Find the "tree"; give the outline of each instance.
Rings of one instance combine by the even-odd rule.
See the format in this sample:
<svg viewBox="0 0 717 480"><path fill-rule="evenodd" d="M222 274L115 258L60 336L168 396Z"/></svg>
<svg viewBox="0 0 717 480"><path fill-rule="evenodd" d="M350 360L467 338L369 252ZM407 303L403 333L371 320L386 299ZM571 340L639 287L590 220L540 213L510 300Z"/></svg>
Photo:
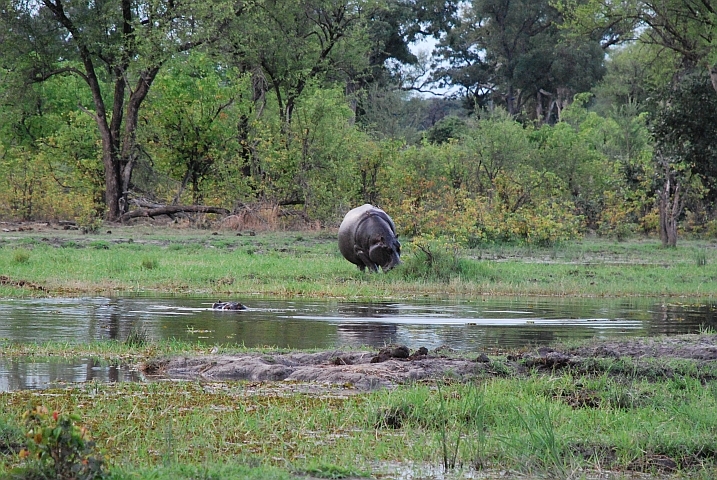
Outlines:
<svg viewBox="0 0 717 480"><path fill-rule="evenodd" d="M615 44L637 38L640 43L662 47L653 51L657 53L668 51L675 53L677 60L675 66L676 70L691 70L699 67L709 74L713 88L717 92L717 2L713 0L630 0L619 2L614 2L607 0L591 0L580 2L568 1L562 2L561 11L568 17L570 26L577 35L587 34L600 36L605 44Z"/></svg>
<svg viewBox="0 0 717 480"><path fill-rule="evenodd" d="M179 186L173 195L172 204L179 203L185 190L190 187L192 203L196 205L205 199L205 183L212 184L219 164L236 155L238 150L235 119L243 114L241 95L246 89L246 79L232 69L213 63L208 56L196 50L191 53L179 55L158 75L141 119L146 126L140 129L140 143L152 158L156 169L165 172L178 181ZM242 189L237 187L235 178L235 193Z"/></svg>
<svg viewBox="0 0 717 480"><path fill-rule="evenodd" d="M41 83L19 88L20 78L5 76L0 84L0 144L0 198L0 210L9 215L27 220L60 216L67 217L94 217L104 211L102 198L104 181L96 134L96 126L91 118L77 109L75 92L82 96L85 92L80 78L69 76L58 76ZM92 101L88 94L81 99Z"/></svg>
<svg viewBox="0 0 717 480"><path fill-rule="evenodd" d="M675 152L675 156L688 167L691 172L700 176L710 192L709 201L717 201L717 116L717 95L712 91L710 81L706 74L701 71L690 75L684 75L676 86L663 89L663 94L655 96L651 106L650 125L658 150L664 147Z"/></svg>
<svg viewBox="0 0 717 480"><path fill-rule="evenodd" d="M82 2L71 0L43 0L39 2L18 0L2 0L0 4L0 28L3 32L2 52L3 68L25 79L27 83L42 82L59 75L75 75L82 79L91 95L92 103L79 105L96 123L101 141L105 181L105 198L108 220L118 220L127 207L127 198L131 185L132 172L139 154L136 143L136 130L140 109L158 73L167 60L176 52L186 51L215 36L216 29L243 10L232 11L228 2L200 4L188 1L156 2L121 0Z"/></svg>
<svg viewBox="0 0 717 480"><path fill-rule="evenodd" d="M542 120L549 119L551 114L558 114L575 93L586 91L602 76L604 54L598 43L590 38L569 40L563 37L559 28L562 18L549 0L532 1L480 0L471 3L463 15L440 43L437 51L449 66L437 68L436 76L446 84L461 86L477 106L492 104L502 105L511 115L516 115L531 103L535 108L535 116Z"/></svg>
<svg viewBox="0 0 717 480"><path fill-rule="evenodd" d="M717 119L714 114L717 109L717 97L712 89L710 79L701 71L691 75L684 75L679 83L663 90L662 95L657 95L651 106L651 113L649 117L649 126L655 142L657 171L658 197L661 237L665 246L675 246L677 237L677 221L691 195L703 196L702 188L707 187L706 198L711 205L717 198Z"/></svg>
<svg viewBox="0 0 717 480"><path fill-rule="evenodd" d="M267 0L257 5L240 25L228 30L223 47L224 51L232 58L232 62L243 71L252 73L256 87L255 100L263 104L266 100L265 95L268 91L273 94L280 118L288 125L291 121L297 102L306 88L313 83L326 85L336 81L345 85L348 71L359 71L366 67L368 46L365 40L366 1L293 0L287 1Z"/></svg>

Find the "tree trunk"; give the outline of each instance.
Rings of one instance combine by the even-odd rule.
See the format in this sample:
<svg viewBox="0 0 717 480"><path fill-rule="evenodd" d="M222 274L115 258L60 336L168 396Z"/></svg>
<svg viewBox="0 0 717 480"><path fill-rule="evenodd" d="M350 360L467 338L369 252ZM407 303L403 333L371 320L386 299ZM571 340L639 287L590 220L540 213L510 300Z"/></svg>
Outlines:
<svg viewBox="0 0 717 480"><path fill-rule="evenodd" d="M715 91L717 91L717 63L716 65L712 65L709 69L710 77L712 85Z"/></svg>
<svg viewBox="0 0 717 480"><path fill-rule="evenodd" d="M110 221L118 221L124 208L121 205L122 193L119 163L117 159L117 153L113 151L111 144L108 149L103 138L103 159L105 178L105 191L104 198L107 209L107 219Z"/></svg>
<svg viewBox="0 0 717 480"><path fill-rule="evenodd" d="M120 202L120 215L126 213L127 209L127 204L132 172L138 158L136 140L136 133L140 106L146 97L153 82L159 70L159 66L155 66L141 73L134 90L130 95L127 105L126 116L121 153L120 157L117 159L119 164L119 173L121 181ZM118 80L124 82L124 80L121 76Z"/></svg>
<svg viewBox="0 0 717 480"><path fill-rule="evenodd" d="M543 90L539 89L536 95L536 118L541 124L544 123L543 118L543 104L542 106L543 98L542 91Z"/></svg>
<svg viewBox="0 0 717 480"><path fill-rule="evenodd" d="M677 239L677 229L678 219L682 209L681 190L680 185L676 178L675 172L670 167L670 163L661 158L660 162L664 170L664 181L663 188L657 191L658 199L659 225L660 239L664 247L676 247Z"/></svg>
<svg viewBox="0 0 717 480"><path fill-rule="evenodd" d="M515 106L514 89L513 85L509 85L508 93L506 99L506 107L510 116L515 116L516 112L515 111Z"/></svg>
<svg viewBox="0 0 717 480"><path fill-rule="evenodd" d="M159 64L150 67L141 73L134 90L130 93L125 112L127 77L129 65L136 53L134 48L135 34L131 0L121 0L122 15L121 32L125 42L125 49L111 68L114 84L111 116L109 118L93 58L88 44L84 43L80 28L67 16L63 3L43 0L43 4L52 12L55 18L72 36L85 71L79 73L91 90L94 107L94 112L84 109L97 122L102 144L102 154L105 182L104 200L107 207L107 221L118 221L123 213L127 211L127 194L131 179L132 170L137 159L136 148L136 133L139 109L148 92L150 87L160 68ZM103 62L112 63L109 59L103 58Z"/></svg>
<svg viewBox="0 0 717 480"><path fill-rule="evenodd" d="M121 216L121 221L126 221L132 218L145 217L153 217L163 215L170 215L183 212L198 213L211 213L225 215L230 214L229 210L224 208L198 205L171 205L169 206L163 206L155 208L142 208L130 211Z"/></svg>

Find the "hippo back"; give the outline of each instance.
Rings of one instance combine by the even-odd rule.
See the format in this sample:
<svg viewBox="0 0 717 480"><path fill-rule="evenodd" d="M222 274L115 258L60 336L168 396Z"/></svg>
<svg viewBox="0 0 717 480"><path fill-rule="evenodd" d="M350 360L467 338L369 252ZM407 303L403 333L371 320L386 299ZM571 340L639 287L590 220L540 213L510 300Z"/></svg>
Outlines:
<svg viewBox="0 0 717 480"><path fill-rule="evenodd" d="M340 253L349 261L359 266L362 270L367 266L373 270L377 269L376 263L386 271L400 263L400 244L397 239L395 225L391 218L381 209L367 203L348 212L341 224L338 235ZM385 239L386 244L391 253L384 256L370 245L371 236L379 236ZM375 262L377 258L383 259L379 263ZM369 255L374 258L369 259Z"/></svg>

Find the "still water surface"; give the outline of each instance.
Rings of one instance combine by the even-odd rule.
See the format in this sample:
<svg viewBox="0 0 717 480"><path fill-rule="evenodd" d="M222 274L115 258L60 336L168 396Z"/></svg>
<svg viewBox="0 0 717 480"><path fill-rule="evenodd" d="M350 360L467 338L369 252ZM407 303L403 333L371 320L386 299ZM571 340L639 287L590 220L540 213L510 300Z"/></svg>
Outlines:
<svg viewBox="0 0 717 480"><path fill-rule="evenodd" d="M717 299L690 300L683 303L658 299L490 298L387 302L350 302L335 300L296 299L286 300L255 298L241 299L250 309L240 312L211 310L211 305L217 298L193 297L154 297L141 296L20 299L0 299L0 339L18 342L66 341L72 343L111 339L122 341L133 332L139 332L154 340L175 338L209 345L242 344L248 347L271 346L286 348L330 348L342 346L382 346L389 343L402 343L413 349L423 346L431 349L444 345L466 352L479 352L488 349L544 345L562 340L575 339L691 333L707 327L717 329ZM26 359L4 360L0 352L0 391L21 388L44 388L53 382L116 381L136 379L137 373L118 368L95 365L91 360L68 362L31 362Z"/></svg>

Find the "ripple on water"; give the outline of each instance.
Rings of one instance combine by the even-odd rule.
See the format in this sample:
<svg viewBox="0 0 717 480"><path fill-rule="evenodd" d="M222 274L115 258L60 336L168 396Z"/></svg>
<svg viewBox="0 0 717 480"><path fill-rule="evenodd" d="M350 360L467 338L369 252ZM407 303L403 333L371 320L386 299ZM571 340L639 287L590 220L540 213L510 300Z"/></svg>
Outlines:
<svg viewBox="0 0 717 480"><path fill-rule="evenodd" d="M414 350L420 347L434 349L445 345L457 351L474 352L545 345L568 340L615 337L667 335L699 332L705 329L717 329L717 299L698 299L684 303L671 303L663 299L505 298L477 298L431 299L411 301L354 302L335 300L249 298L213 298L193 296L144 296L0 299L0 339L21 343L55 341L79 343L101 340L124 341L132 335L141 335L150 340L174 339L211 345L242 344L248 347L269 346L300 349L371 346L380 347L392 343L401 343ZM87 361L68 365L6 360L0 364L0 389L24 385L28 388L41 388L53 382L113 381L125 375L121 368L91 365ZM215 311L210 306L218 300L243 301L249 308L245 311Z"/></svg>

